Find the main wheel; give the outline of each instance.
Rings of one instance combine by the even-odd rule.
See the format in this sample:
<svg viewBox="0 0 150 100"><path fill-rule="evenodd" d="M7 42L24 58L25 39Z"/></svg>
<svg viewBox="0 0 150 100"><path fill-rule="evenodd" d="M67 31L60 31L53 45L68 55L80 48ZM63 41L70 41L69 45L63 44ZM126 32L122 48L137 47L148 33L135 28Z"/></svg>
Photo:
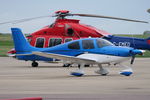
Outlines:
<svg viewBox="0 0 150 100"><path fill-rule="evenodd" d="M63 67L68 67L72 64L64 64Z"/></svg>
<svg viewBox="0 0 150 100"><path fill-rule="evenodd" d="M90 67L90 65L86 64L87 65L83 65L86 67Z"/></svg>
<svg viewBox="0 0 150 100"><path fill-rule="evenodd" d="M32 67L38 67L38 63L34 61L32 63Z"/></svg>

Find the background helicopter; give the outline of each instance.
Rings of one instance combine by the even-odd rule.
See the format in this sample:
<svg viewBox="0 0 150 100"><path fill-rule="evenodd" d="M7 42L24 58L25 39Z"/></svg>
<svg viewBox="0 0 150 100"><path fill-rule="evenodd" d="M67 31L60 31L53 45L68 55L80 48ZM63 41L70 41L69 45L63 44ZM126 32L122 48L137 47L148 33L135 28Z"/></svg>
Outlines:
<svg viewBox="0 0 150 100"><path fill-rule="evenodd" d="M104 31L96 28L89 25L81 24L80 25L79 20L73 19L67 19L64 17L71 16L75 16L90 17L103 18L119 20L129 21L136 22L144 23L148 23L148 22L136 20L127 19L123 18L112 17L108 16L95 15L89 14L72 14L67 10L60 10L55 12L55 15L49 16L43 16L32 18L25 19L12 21L1 23L0 24L13 23L18 23L32 20L40 18L49 17L57 17L55 22L53 24L46 26L43 28L27 36L27 37L29 40L31 45L34 46L42 48L45 47L49 47L57 45L63 43L73 40L81 38L92 37L109 37L108 41L111 38L115 38L115 36L112 37L110 33ZM117 41L114 41L117 39L112 39L114 40L110 42L115 42L116 44L121 41L123 37L118 37L121 39ZM133 40L132 41L130 37L129 41L132 47L133 41ZM150 48L147 48L143 47L143 49L147 49L149 50ZM127 41L123 39L125 43ZM134 39L139 40L135 38L136 39L132 38ZM136 41L134 42L135 44L136 42ZM121 42L123 42L122 40ZM126 46L128 46L127 44ZM140 49L142 49L141 47Z"/></svg>
<svg viewBox="0 0 150 100"><path fill-rule="evenodd" d="M137 49L150 50L150 39L140 39L136 38L124 37L113 36L109 33L89 25L81 24L80 25L79 20L73 19L66 19L67 16L73 16L90 17L103 18L119 20L127 21L145 23L149 23L145 21L133 20L129 19L121 18L106 16L97 15L87 14L73 14L71 13L67 10L58 10L60 11L56 11L54 15L50 16L43 16L25 19L18 20L5 22L1 23L0 24L14 23L18 23L32 20L40 18L49 17L56 17L56 21L53 24L46 26L43 28L27 36L28 39L31 45L36 47L43 48L51 47L59 44L64 43L69 41L78 39L82 38L93 37L102 37L110 41L116 45L121 46L129 46ZM10 55L15 54L15 50L12 50L7 53Z"/></svg>

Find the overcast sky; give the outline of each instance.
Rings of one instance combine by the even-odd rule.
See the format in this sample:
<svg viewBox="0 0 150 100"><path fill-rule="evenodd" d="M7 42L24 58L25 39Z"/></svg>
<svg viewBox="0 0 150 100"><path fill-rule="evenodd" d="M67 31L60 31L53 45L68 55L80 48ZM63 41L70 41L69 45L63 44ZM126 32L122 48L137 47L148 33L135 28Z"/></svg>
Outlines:
<svg viewBox="0 0 150 100"><path fill-rule="evenodd" d="M120 17L139 20L142 20L150 22L150 13L147 13L147 9L149 9L150 7L150 0L0 0L0 22L4 22L7 21L20 19L24 18L37 17L37 16L50 15L54 13L55 11L63 9L71 11L73 13L79 13L96 14L108 16ZM82 23L94 26L100 29L102 29L110 33L115 34L141 34L145 31L150 29L150 24L137 23L133 22L118 21L105 19L84 17L68 17L70 18L81 19L80 23ZM22 29L24 33L31 33L36 31L43 27L52 23L55 21L55 18L43 18L45 19L40 19L22 23L16 24L14 24L0 25L0 33L10 33L10 28L13 27L18 27Z"/></svg>

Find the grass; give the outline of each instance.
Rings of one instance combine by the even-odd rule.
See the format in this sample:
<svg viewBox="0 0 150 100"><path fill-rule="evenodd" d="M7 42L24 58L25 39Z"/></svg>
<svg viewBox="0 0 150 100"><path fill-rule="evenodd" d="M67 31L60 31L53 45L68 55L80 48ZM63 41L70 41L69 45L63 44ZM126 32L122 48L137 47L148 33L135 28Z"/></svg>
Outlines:
<svg viewBox="0 0 150 100"><path fill-rule="evenodd" d="M8 51L14 47L13 44L13 40L12 42L11 35L9 34L0 34L0 56L8 56L6 55ZM123 36L132 37L142 38L146 38L150 37L150 35L125 35L119 34L119 36ZM139 57L150 57L150 51L146 51L143 56L136 56Z"/></svg>
<svg viewBox="0 0 150 100"><path fill-rule="evenodd" d="M6 56L7 52L8 51L13 48L13 42L11 38L11 35L9 34L0 34L0 56Z"/></svg>
<svg viewBox="0 0 150 100"><path fill-rule="evenodd" d="M150 34L144 35L132 34L134 35L124 34L116 34L119 36L131 37L142 38L146 38L150 37Z"/></svg>

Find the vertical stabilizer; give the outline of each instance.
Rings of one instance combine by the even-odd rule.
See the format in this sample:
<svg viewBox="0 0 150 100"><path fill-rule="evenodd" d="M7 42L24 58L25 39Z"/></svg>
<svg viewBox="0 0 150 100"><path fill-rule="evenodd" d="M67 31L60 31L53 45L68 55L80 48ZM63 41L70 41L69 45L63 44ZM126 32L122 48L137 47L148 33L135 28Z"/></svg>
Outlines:
<svg viewBox="0 0 150 100"><path fill-rule="evenodd" d="M15 49L17 53L28 52L33 51L35 48L31 46L21 31L21 29L17 28L11 28L13 38L14 42Z"/></svg>

